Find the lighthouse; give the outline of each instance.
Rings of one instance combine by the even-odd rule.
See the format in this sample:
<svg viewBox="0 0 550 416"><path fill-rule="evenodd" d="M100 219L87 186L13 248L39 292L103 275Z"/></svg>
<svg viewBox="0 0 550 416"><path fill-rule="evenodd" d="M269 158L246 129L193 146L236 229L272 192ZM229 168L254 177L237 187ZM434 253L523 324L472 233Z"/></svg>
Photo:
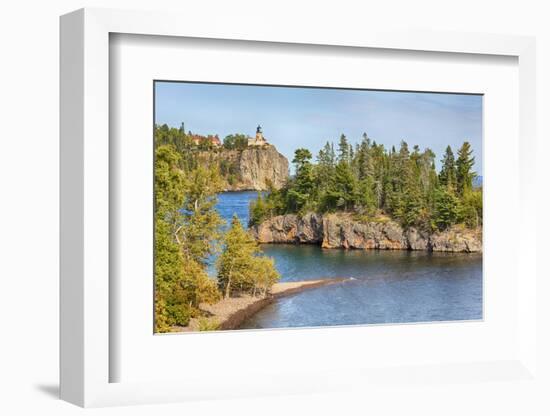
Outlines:
<svg viewBox="0 0 550 416"><path fill-rule="evenodd" d="M248 146L264 146L268 144L267 141L263 135L261 126L259 125L258 125L256 130L256 134L255 138L249 138L248 141Z"/></svg>

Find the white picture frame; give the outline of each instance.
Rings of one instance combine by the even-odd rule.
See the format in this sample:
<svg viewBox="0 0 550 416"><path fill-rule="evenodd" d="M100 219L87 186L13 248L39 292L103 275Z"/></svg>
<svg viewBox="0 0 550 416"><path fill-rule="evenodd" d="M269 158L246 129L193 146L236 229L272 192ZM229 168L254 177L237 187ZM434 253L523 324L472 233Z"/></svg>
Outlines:
<svg viewBox="0 0 550 416"><path fill-rule="evenodd" d="M109 35L115 33L156 36L217 39L342 47L369 48L460 54L504 55L517 58L519 70L519 169L518 209L520 216L518 241L535 241L536 221L533 194L535 127L535 42L533 38L502 35L451 33L405 32L367 30L330 33L324 28L287 28L283 31L267 23L244 34L234 32L232 24L206 28L201 22L188 22L182 27L183 17L176 14L93 9L83 9L61 17L61 314L61 390L61 398L81 406L100 406L189 400L203 398L248 396L270 394L331 391L346 388L346 379L365 384L441 379L477 382L488 377L519 381L536 377L536 252L519 245L516 269L523 270L517 293L517 348L507 357L492 361L461 363L443 362L437 365L417 362L412 379L410 368L351 369L347 368L304 372L271 374L261 379L236 382L223 373L215 383L204 378L176 381L113 382L110 368L118 358L110 346L110 310L113 299L109 297L112 261L109 250L110 228L110 172L113 168L109 153L109 80ZM316 336L311 331L303 337Z"/></svg>

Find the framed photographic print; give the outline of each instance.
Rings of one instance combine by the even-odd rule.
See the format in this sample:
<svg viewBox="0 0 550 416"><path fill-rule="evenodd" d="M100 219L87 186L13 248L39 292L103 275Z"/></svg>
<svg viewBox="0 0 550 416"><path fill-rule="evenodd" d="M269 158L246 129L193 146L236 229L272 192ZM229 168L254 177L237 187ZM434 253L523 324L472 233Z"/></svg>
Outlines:
<svg viewBox="0 0 550 416"><path fill-rule="evenodd" d="M482 95L380 91L352 89L154 81L155 106L155 332L176 332L446 321L482 319L482 174L482 122ZM352 132L338 131L348 125ZM361 126L370 126L369 134Z"/></svg>
<svg viewBox="0 0 550 416"><path fill-rule="evenodd" d="M526 380L535 371L535 272L532 254L522 242L532 239L534 217L520 214L530 210L529 190L533 156L526 150L534 139L534 46L531 38L483 35L368 32L355 36L289 30L282 33L268 25L243 37L222 26L212 30L188 24L184 31L176 15L87 9L61 17L61 241L61 398L83 406L142 403L270 394L330 391L354 386L438 381ZM514 229L502 227L513 216L526 224ZM506 249L510 237L521 243L515 251Z"/></svg>

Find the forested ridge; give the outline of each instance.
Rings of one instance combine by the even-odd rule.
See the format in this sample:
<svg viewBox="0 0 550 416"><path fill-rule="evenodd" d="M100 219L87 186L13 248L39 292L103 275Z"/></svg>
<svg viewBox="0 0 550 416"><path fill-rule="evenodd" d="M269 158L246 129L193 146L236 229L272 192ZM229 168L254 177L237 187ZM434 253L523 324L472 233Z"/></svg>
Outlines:
<svg viewBox="0 0 550 416"><path fill-rule="evenodd" d="M166 125L158 125L154 127L158 144L171 144L181 156L179 164L182 169L193 169L200 165L216 165L222 179L222 190L227 191L265 190L272 186L278 189L286 182L288 175L288 161L276 148L265 141L262 145L255 145L249 146L249 140L254 142L254 139L244 134L230 134L222 140L216 135L199 135L185 130L183 125L179 129L171 128Z"/></svg>
<svg viewBox="0 0 550 416"><path fill-rule="evenodd" d="M310 150L302 148L296 150L293 161L295 173L281 190L271 190L250 205L250 225L256 225L273 216L291 213L304 214L310 212L324 213L333 212L344 212L353 214L358 221L370 222L394 219L406 227L413 226L425 231L444 230L455 224L461 224L474 229L482 224L482 189L472 186L476 174L473 169L475 162L470 144L466 142L457 150L457 158L449 145L442 158L440 172L436 171L434 152L429 149L422 150L416 145L411 150L406 142L402 141L399 149L392 148L388 150L364 134L361 142L355 146L349 143L345 135L341 135L336 150L333 143L327 142L319 152L314 163Z"/></svg>
<svg viewBox="0 0 550 416"><path fill-rule="evenodd" d="M221 177L231 184L239 180L238 166L232 161L223 159L219 160L215 157L217 153L227 150L241 151L245 149L247 145L247 139L245 135L239 134L226 136L221 147L215 146L213 140L218 137L212 135L204 136L198 136L189 131L185 131L184 123L180 128L174 128L164 124L162 125L155 125L154 129L155 143L157 147L161 145L170 145L179 154L178 166L185 171L190 171L197 168L200 163L215 164ZM201 155L206 155L211 157L201 157ZM203 140L196 140L197 136Z"/></svg>

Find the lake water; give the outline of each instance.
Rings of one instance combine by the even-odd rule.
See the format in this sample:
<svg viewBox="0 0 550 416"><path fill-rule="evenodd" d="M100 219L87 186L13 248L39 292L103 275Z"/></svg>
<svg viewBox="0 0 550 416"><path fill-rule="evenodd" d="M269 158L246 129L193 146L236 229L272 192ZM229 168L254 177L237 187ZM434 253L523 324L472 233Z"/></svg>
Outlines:
<svg viewBox="0 0 550 416"><path fill-rule="evenodd" d="M264 253L274 258L282 281L297 281L339 277L354 278L342 283L308 290L280 299L263 309L244 324L242 328L271 328L393 323L482 319L482 254L415 252L407 251L347 250L335 249L327 251L315 245L261 245ZM245 226L248 222L248 209L249 201L256 198L257 192L237 192L219 194L218 210L228 223L235 212Z"/></svg>

